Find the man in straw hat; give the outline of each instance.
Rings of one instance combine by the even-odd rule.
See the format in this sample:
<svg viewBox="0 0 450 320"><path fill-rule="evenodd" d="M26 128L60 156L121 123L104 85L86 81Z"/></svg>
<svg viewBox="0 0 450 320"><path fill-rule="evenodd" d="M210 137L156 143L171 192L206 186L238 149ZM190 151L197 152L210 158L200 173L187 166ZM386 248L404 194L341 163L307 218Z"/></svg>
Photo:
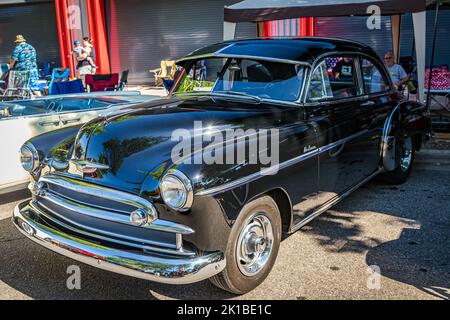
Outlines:
<svg viewBox="0 0 450 320"><path fill-rule="evenodd" d="M10 69L17 71L30 71L30 89L34 95L39 96L41 95L38 84L39 76L37 64L37 57L35 48L27 43L25 38L21 35L17 35L15 42L16 46L13 52L10 62Z"/></svg>

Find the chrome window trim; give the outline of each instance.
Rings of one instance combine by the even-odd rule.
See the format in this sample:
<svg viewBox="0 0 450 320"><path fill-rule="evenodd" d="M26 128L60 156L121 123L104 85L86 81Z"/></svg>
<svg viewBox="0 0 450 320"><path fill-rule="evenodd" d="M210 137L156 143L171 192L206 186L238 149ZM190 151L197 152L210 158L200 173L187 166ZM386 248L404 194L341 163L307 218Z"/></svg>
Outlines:
<svg viewBox="0 0 450 320"><path fill-rule="evenodd" d="M366 94L364 85L364 81L362 71L362 67L360 61L360 57L358 56L357 55L354 59L354 65L357 71L357 78L358 92L358 96L365 96Z"/></svg>
<svg viewBox="0 0 450 320"><path fill-rule="evenodd" d="M274 166L264 171L269 172L273 170L282 170L291 166L299 163L308 159L312 157L317 156L334 148L340 146L369 132L369 129L366 129L355 134L340 140L319 148L286 161L282 163L277 166ZM201 190L195 193L196 196L204 196L215 195L235 188L249 183L264 177L264 175L259 171L247 176L225 184L215 187L209 189Z"/></svg>
<svg viewBox="0 0 450 320"><path fill-rule="evenodd" d="M315 61L312 65L311 69L312 71L309 76L305 85L305 90L304 95L302 101L305 105L311 104L313 102L308 102L307 97L309 89L311 76L314 72L319 63L325 58L329 56L342 55L349 55L357 57L359 60L362 56L367 57L374 60L372 56L363 52L345 51L331 51L333 52L328 52L318 56ZM388 82L390 89L384 92L380 93L384 95L395 93L395 89L393 87L390 77L388 77ZM326 103L331 103L334 101L335 103L339 102L343 102L347 100L337 99L333 99L335 100L329 99L331 100L325 100L321 102ZM365 91L364 89L364 94L359 96L352 97L349 99L354 100L358 98L366 97ZM386 68L382 65L382 69L386 75L388 75ZM361 70L357 70L358 74L362 72Z"/></svg>
<svg viewBox="0 0 450 320"><path fill-rule="evenodd" d="M219 53L226 48L214 53L205 54L186 57L180 59L176 61L176 64L187 61L194 60L212 58L231 58L248 59L265 61L285 63L292 64L299 64L308 67L312 67L308 62L288 59L276 58L252 55L226 54Z"/></svg>

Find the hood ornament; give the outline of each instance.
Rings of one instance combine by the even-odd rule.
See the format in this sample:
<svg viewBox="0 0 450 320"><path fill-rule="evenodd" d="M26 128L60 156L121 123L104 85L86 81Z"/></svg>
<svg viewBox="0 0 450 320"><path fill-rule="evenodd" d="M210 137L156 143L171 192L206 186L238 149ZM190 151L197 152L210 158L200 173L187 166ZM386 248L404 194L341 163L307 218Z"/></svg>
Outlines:
<svg viewBox="0 0 450 320"><path fill-rule="evenodd" d="M70 160L71 165L73 165L79 173L86 174L93 174L99 170L108 170L110 166L97 163L81 160L77 160L71 159L73 160Z"/></svg>

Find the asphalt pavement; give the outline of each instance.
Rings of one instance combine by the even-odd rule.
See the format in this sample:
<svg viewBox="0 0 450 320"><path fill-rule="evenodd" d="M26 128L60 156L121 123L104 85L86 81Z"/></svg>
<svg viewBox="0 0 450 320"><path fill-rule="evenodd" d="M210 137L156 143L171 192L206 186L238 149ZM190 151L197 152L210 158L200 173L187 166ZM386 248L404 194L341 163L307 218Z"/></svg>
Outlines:
<svg viewBox="0 0 450 320"><path fill-rule="evenodd" d="M122 276L87 266L44 249L24 238L12 225L10 219L14 206L28 196L25 191L0 197L0 299L219 299L295 299L299 300L326 299L450 299L450 152L426 151L419 155L414 173L406 184L395 187L385 185L378 181L372 181L306 227L283 241L275 266L266 281L254 291L239 297L221 291L206 281L192 285L170 286ZM66 284L68 277L67 270L72 264L81 267L81 290L69 290Z"/></svg>

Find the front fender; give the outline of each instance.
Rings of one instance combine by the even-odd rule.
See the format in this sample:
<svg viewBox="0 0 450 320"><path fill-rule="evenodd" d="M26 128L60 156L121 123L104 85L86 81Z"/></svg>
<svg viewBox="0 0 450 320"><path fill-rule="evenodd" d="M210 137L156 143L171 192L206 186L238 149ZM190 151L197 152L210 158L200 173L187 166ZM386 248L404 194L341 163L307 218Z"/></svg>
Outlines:
<svg viewBox="0 0 450 320"><path fill-rule="evenodd" d="M67 127L54 131L48 132L33 138L28 141L30 144L31 142L38 152L40 160L42 161L47 158L47 159L55 157L61 158L69 152L72 146L81 125L76 126Z"/></svg>

